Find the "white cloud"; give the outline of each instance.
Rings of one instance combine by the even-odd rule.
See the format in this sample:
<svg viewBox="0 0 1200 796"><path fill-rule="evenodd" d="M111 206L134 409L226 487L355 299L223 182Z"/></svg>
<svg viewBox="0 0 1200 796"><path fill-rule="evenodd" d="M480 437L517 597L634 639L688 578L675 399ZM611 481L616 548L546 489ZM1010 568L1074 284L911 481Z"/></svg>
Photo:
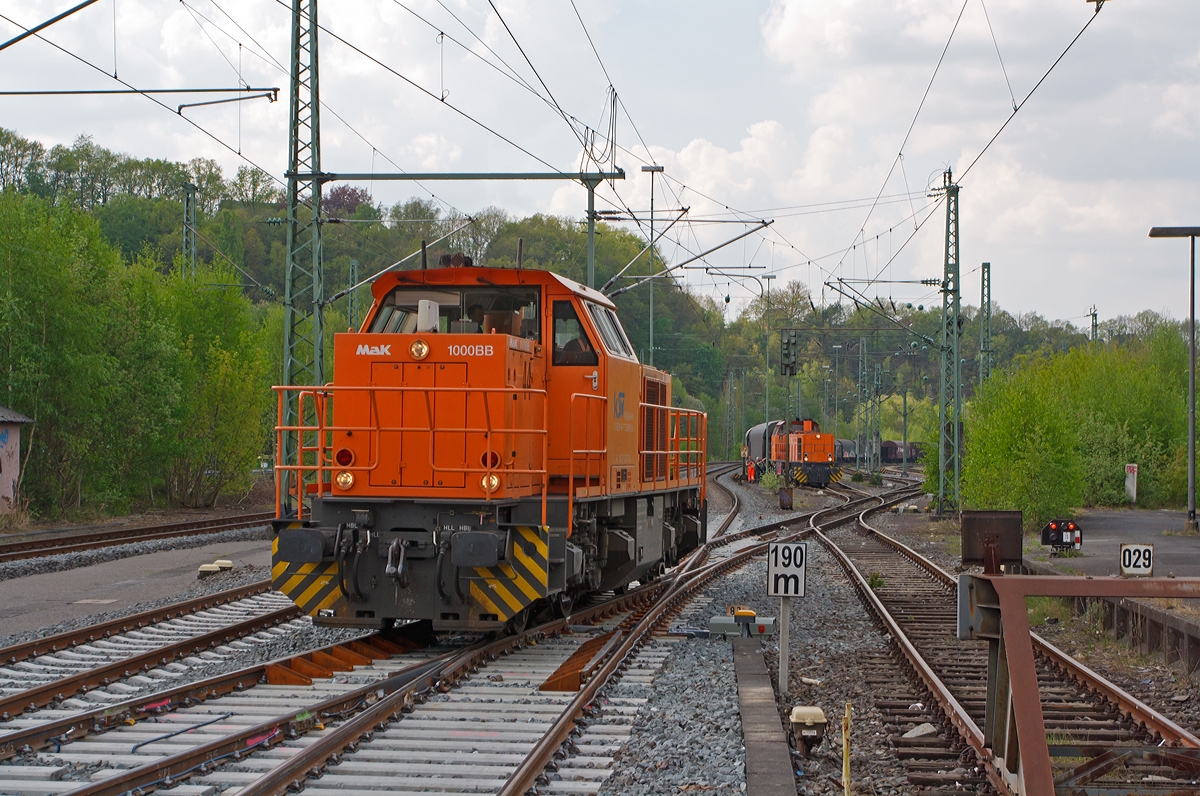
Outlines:
<svg viewBox="0 0 1200 796"><path fill-rule="evenodd" d="M611 77L638 126L637 134L623 118L618 140L643 156L639 133L669 177L693 187L678 197L696 217L725 213L725 204L777 219L768 245L751 238L712 257L714 264L790 264L786 278L822 279L809 257L832 269L860 231L867 242L847 252L841 274L858 277L875 273L913 228L912 213L928 201L921 193L949 165L962 172L1011 111L1011 98L979 0L971 0L904 153L865 226L866 206L814 214L817 204L877 195L963 2L956 0L768 0L735 4L672 0L652 3L576 0ZM1066 317L1094 301L1109 315L1165 306L1182 316L1183 255L1168 244L1147 241L1149 225L1200 221L1195 140L1200 123L1199 8L1166 0L1106 4L1099 18L967 177L962 188L962 248L964 273L986 258L994 263L996 296L1004 306ZM472 32L531 84L543 89L487 4L447 0L469 31L433 0L407 3L433 24L428 26L390 0L323 0L324 24L435 95L450 91L443 105L326 35L321 38L325 169L347 171L389 170L388 158L406 170L542 170L547 167L450 109L451 104L559 169L578 169L581 145L545 103L480 59L497 60ZM201 24L181 4L123 0L116 5L120 76L139 86L232 85L240 40L242 75L251 84L282 86L282 100L184 110L218 142L171 112L136 97L61 99L0 98L0 124L53 145L89 132L100 145L146 157L215 157L231 172L242 162L233 149L280 175L286 158L287 77L255 55L254 38L282 63L287 61L288 11L268 0L235 3L189 0ZM568 112L596 124L608 84L569 5L503 0L498 6L551 90ZM1082 0L1014 0L987 6L1016 99L1024 96L1092 12ZM518 215L539 211L582 217L587 195L580 186L551 183L457 183L437 185L438 195L463 211L496 204ZM112 81L35 40L0 53L0 89L112 87ZM44 35L108 70L113 60L111 8L107 0L49 28ZM943 253L940 210L886 272L896 279L938 274ZM645 211L650 182L629 155L619 157L627 175L610 202ZM15 0L4 13L27 25L62 11L53 0ZM692 250L729 238L739 227L693 226L681 240ZM377 198L391 203L417 190L407 183L374 183ZM676 203L672 190L657 189L658 208ZM239 32L219 9L228 11L248 33ZM707 277L691 271L688 279L703 286Z"/></svg>

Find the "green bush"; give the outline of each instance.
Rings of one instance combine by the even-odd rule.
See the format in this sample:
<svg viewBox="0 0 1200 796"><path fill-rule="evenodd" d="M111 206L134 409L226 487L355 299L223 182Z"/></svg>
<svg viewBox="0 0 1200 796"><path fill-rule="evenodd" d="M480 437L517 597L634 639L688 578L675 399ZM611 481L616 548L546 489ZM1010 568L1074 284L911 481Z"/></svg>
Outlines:
<svg viewBox="0 0 1200 796"><path fill-rule="evenodd" d="M784 486L784 480L782 476L774 472L769 471L762 474L759 479L759 484L761 488L770 492L777 492L780 488Z"/></svg>
<svg viewBox="0 0 1200 796"><path fill-rule="evenodd" d="M1053 516L1068 516L1081 505L1119 505L1125 503L1124 466L1129 463L1139 464L1138 505L1149 507L1177 504L1186 493L1186 344L1175 326L1164 324L1152 329L1145 338L1096 352L1081 349L1032 360L990 378L966 411L962 491L966 508L1023 510L1027 529L1036 529Z"/></svg>
<svg viewBox="0 0 1200 796"><path fill-rule="evenodd" d="M245 487L249 471L268 440L264 409L272 403L255 313L232 274L205 267L193 277L163 272L156 254L148 250L129 263L102 237L97 222L82 212L10 191L0 192L0 324L6 344L0 347L0 371L6 380L4 403L35 421L22 431L24 462L20 492L22 506L36 516L122 511L137 503L171 502L184 505L211 505L219 493Z"/></svg>

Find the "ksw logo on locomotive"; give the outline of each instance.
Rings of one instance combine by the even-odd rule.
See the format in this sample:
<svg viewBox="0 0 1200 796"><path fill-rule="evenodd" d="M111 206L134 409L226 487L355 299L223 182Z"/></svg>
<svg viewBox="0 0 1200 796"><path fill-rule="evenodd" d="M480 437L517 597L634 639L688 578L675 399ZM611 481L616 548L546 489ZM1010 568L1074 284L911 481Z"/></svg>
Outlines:
<svg viewBox="0 0 1200 796"><path fill-rule="evenodd" d="M373 346L365 344L360 344L356 350L356 355L390 355L390 351L391 345L385 345Z"/></svg>

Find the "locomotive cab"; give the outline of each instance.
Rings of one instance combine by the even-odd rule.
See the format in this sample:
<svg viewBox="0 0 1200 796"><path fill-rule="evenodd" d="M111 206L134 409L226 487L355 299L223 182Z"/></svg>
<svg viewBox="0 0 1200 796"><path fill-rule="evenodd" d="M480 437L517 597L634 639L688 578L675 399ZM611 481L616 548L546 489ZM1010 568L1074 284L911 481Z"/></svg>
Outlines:
<svg viewBox="0 0 1200 796"><path fill-rule="evenodd" d="M360 330L334 336L334 382L323 387L281 387L277 478L280 489L273 569L274 583L320 624L379 627L401 620L429 620L436 630L493 630L522 624L544 608L566 612L579 594L649 579L704 540L704 414L670 407L670 375L639 364L611 304L602 294L549 272L466 267L386 273L372 285L374 302Z"/></svg>

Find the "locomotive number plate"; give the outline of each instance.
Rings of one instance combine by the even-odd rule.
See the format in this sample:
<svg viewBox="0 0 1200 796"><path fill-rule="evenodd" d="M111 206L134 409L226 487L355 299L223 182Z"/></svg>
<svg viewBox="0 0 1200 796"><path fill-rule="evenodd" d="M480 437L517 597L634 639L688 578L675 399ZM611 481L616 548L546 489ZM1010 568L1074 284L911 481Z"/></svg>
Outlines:
<svg viewBox="0 0 1200 796"><path fill-rule="evenodd" d="M448 347L450 356L476 356L474 357L491 356L494 354L494 346L490 345L451 345Z"/></svg>

